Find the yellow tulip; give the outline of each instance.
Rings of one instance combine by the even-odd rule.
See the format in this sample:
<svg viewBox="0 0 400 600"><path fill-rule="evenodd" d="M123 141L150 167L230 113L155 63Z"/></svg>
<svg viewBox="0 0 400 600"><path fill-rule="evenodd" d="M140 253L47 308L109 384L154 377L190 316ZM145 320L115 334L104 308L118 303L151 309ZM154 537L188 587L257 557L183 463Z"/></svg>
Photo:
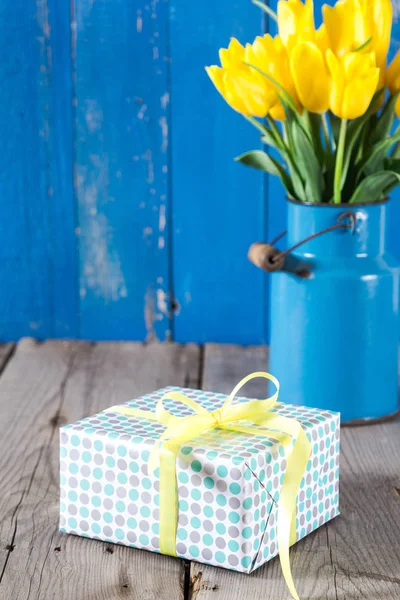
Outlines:
<svg viewBox="0 0 400 600"><path fill-rule="evenodd" d="M330 98L330 108L335 115L344 119L354 119L364 114L368 107L377 88L379 77L379 70L376 66L375 53L370 53L350 52L338 57L334 54L332 50L328 49L326 55L327 62L332 78L332 84Z"/></svg>
<svg viewBox="0 0 400 600"><path fill-rule="evenodd" d="M257 37L252 44L247 44L245 50L245 61L270 76L291 95L296 105L298 101L295 85L291 75L289 65L289 59L287 51L283 44L281 38L277 36L273 38L268 34ZM285 119L285 112L279 98L280 90L273 82L266 79L269 86L271 94L274 94L274 100L269 110L269 114L274 118L280 120Z"/></svg>
<svg viewBox="0 0 400 600"><path fill-rule="evenodd" d="M400 50L399 50L390 64L386 72L385 83L389 90L392 95L393 95L400 90ZM396 102L395 109L397 116L400 117L400 98L398 98Z"/></svg>
<svg viewBox="0 0 400 600"><path fill-rule="evenodd" d="M385 65L390 41L392 18L392 6L390 0L339 0L333 7L324 5L322 10L330 47L335 54L340 57L349 52L354 51L370 39L370 41L366 47L364 52L375 52L376 60L376 65L380 70L380 84L383 84Z"/></svg>
<svg viewBox="0 0 400 600"><path fill-rule="evenodd" d="M245 48L234 38L232 38L228 48L220 50L220 57L222 68L214 65L206 68L207 73L217 89L231 107L235 110L245 115L263 117L267 114L276 101L276 93L265 77L245 64Z"/></svg>
<svg viewBox="0 0 400 600"><path fill-rule="evenodd" d="M277 7L278 29L279 35L284 45L290 50L296 42L303 41L315 41L315 30L313 8L313 0L306 0L304 4L301 0L279 0Z"/></svg>
<svg viewBox="0 0 400 600"><path fill-rule="evenodd" d="M309 42L301 42L292 49L290 65L292 74L294 80L297 93L301 103L308 111L316 113L322 113L328 110L330 102L331 78L325 62L324 55L316 44Z"/></svg>

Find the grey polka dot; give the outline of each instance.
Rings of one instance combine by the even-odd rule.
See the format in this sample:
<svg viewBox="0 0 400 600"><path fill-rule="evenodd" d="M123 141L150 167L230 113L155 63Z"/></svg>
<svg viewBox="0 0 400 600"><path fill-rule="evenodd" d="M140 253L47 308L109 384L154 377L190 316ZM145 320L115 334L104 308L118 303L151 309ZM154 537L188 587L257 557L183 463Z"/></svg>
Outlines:
<svg viewBox="0 0 400 600"><path fill-rule="evenodd" d="M115 521L117 525L121 527L125 525L125 518L120 514L119 514L115 516Z"/></svg>
<svg viewBox="0 0 400 600"><path fill-rule="evenodd" d="M127 461L121 458L117 461L118 468L122 470L126 470L127 468Z"/></svg>
<svg viewBox="0 0 400 600"><path fill-rule="evenodd" d="M111 470L107 470L105 473L105 479L110 482L112 482L114 481L116 476L115 477L115 472Z"/></svg>
<svg viewBox="0 0 400 600"><path fill-rule="evenodd" d="M195 474L191 476L191 481L194 486L198 486L201 485L201 477L199 475Z"/></svg>
<svg viewBox="0 0 400 600"><path fill-rule="evenodd" d="M92 487L93 492L95 492L97 494L101 492L102 488L102 487L101 483L96 481L97 482L93 482Z"/></svg>
<svg viewBox="0 0 400 600"><path fill-rule="evenodd" d="M113 534L113 529L109 526L108 525L104 527L103 530L104 535L108 538L111 538Z"/></svg>
<svg viewBox="0 0 400 600"><path fill-rule="evenodd" d="M223 509L219 508L216 512L216 516L218 520L223 521L226 519L226 513Z"/></svg>
<svg viewBox="0 0 400 600"><path fill-rule="evenodd" d="M218 480L216 484L217 489L221 492L225 492L227 489L227 483L223 480Z"/></svg>
<svg viewBox="0 0 400 600"><path fill-rule="evenodd" d="M239 508L240 504L240 500L239 499L235 497L231 497L229 500L229 505L232 509L236 509Z"/></svg>
<svg viewBox="0 0 400 600"><path fill-rule="evenodd" d="M159 509L157 508L155 509L154 509L152 513L153 517L154 520L159 521Z"/></svg>
<svg viewBox="0 0 400 600"><path fill-rule="evenodd" d="M115 452L115 448L114 444L108 443L106 443L105 448L106 452L109 454L113 454Z"/></svg>
<svg viewBox="0 0 400 600"><path fill-rule="evenodd" d="M85 532L89 530L89 525L87 521L83 520L81 520L79 524L80 529Z"/></svg>
<svg viewBox="0 0 400 600"><path fill-rule="evenodd" d="M271 542L270 547L270 551L271 555L275 555L274 554L276 550L276 546L275 542Z"/></svg>
<svg viewBox="0 0 400 600"><path fill-rule="evenodd" d="M196 531L192 531L189 536L191 541L195 543L198 543L200 540L200 534Z"/></svg>
<svg viewBox="0 0 400 600"><path fill-rule="evenodd" d="M230 474L233 480L239 480L241 477L241 471L237 468L232 468L230 472Z"/></svg>
<svg viewBox="0 0 400 600"><path fill-rule="evenodd" d="M102 455L100 454L95 454L94 457L94 462L96 465L100 465L103 464L104 460Z"/></svg>
<svg viewBox="0 0 400 600"><path fill-rule="evenodd" d="M74 448L72 450L71 448L69 455L72 461L73 460L77 460L80 456L80 454L78 450Z"/></svg>
<svg viewBox="0 0 400 600"><path fill-rule="evenodd" d="M126 497L127 493L127 491L126 489L122 487L118 487L116 491L117 495L119 498L123 498Z"/></svg>
<svg viewBox="0 0 400 600"><path fill-rule="evenodd" d="M268 479L270 479L272 475L272 466L270 465L268 465L266 469L266 475Z"/></svg>
<svg viewBox="0 0 400 600"><path fill-rule="evenodd" d="M215 543L218 548L222 549L226 547L226 542L222 537L218 537L215 539Z"/></svg>
<svg viewBox="0 0 400 600"><path fill-rule="evenodd" d="M129 456L133 459L137 459L139 456L139 451L133 448L130 448L129 451Z"/></svg>
<svg viewBox="0 0 400 600"><path fill-rule="evenodd" d="M104 507L108 510L112 509L114 504L112 500L109 498L105 498L103 502Z"/></svg>
<svg viewBox="0 0 400 600"><path fill-rule="evenodd" d="M300 517L299 522L300 520L300 525L303 526L305 522L305 518L304 514L301 514Z"/></svg>
<svg viewBox="0 0 400 600"><path fill-rule="evenodd" d="M208 491L204 493L204 501L207 503L212 503L214 500L214 495L210 492Z"/></svg>
<svg viewBox="0 0 400 600"><path fill-rule="evenodd" d="M253 520L253 515L251 512L247 512L243 514L242 519L243 523L248 524L252 522Z"/></svg>
<svg viewBox="0 0 400 600"><path fill-rule="evenodd" d="M257 494L254 499L254 506L257 507L259 506L260 502L260 496Z"/></svg>
<svg viewBox="0 0 400 600"><path fill-rule="evenodd" d="M214 473L215 469L214 465L211 463L205 463L204 467L203 468L205 473L210 476L211 475Z"/></svg>
<svg viewBox="0 0 400 600"><path fill-rule="evenodd" d="M246 541L247 542L242 543L241 548L243 553L247 554L251 552L252 548L252 544L250 542Z"/></svg>
<svg viewBox="0 0 400 600"><path fill-rule="evenodd" d="M159 492L160 487L160 483L159 480L156 480L154 483L153 488L154 486L155 491Z"/></svg>
<svg viewBox="0 0 400 600"><path fill-rule="evenodd" d="M159 549L160 545L159 539L155 537L154 536L151 540L151 543L154 548Z"/></svg>
<svg viewBox="0 0 400 600"><path fill-rule="evenodd" d="M89 502L89 496L87 494L83 493L81 493L79 499L80 497L80 502L83 504L88 504Z"/></svg>
<svg viewBox="0 0 400 600"><path fill-rule="evenodd" d="M228 563L232 566L234 567L237 566L239 561L236 555L231 554L231 555L228 556Z"/></svg>
<svg viewBox="0 0 400 600"><path fill-rule="evenodd" d="M256 523L254 527L254 535L257 536L259 535L260 527L258 523Z"/></svg>
<svg viewBox="0 0 400 600"><path fill-rule="evenodd" d="M186 526L188 523L188 517L184 514L180 514L178 520L179 524L183 526Z"/></svg>
<svg viewBox="0 0 400 600"><path fill-rule="evenodd" d="M149 504L151 501L151 496L149 492L146 491L141 494L141 499L144 504Z"/></svg>
<svg viewBox="0 0 400 600"><path fill-rule="evenodd" d="M190 507L193 514L197 515L201 513L201 506L197 503L192 503Z"/></svg>
<svg viewBox="0 0 400 600"><path fill-rule="evenodd" d="M318 514L318 509L315 505L313 508L313 514L312 512L314 519Z"/></svg>
<svg viewBox="0 0 400 600"><path fill-rule="evenodd" d="M60 441L62 444L66 444L68 441L68 436L65 432L61 432L60 437Z"/></svg>
<svg viewBox="0 0 400 600"><path fill-rule="evenodd" d="M83 465L80 470L81 473L83 477L87 478L90 476L91 472L91 470L89 466L87 465Z"/></svg>
<svg viewBox="0 0 400 600"><path fill-rule="evenodd" d="M210 532L212 531L214 527L213 523L209 520L205 520L203 524L204 530L208 532Z"/></svg>
<svg viewBox="0 0 400 600"><path fill-rule="evenodd" d="M76 515L78 511L77 506L72 504L69 504L68 507L68 511L70 515Z"/></svg>
<svg viewBox="0 0 400 600"><path fill-rule="evenodd" d="M143 520L139 522L139 526L140 530L146 532L148 531L150 526L148 522Z"/></svg>
<svg viewBox="0 0 400 600"><path fill-rule="evenodd" d="M128 513L132 515L133 515L137 514L138 510L138 508L136 504L130 503L128 506Z"/></svg>
<svg viewBox="0 0 400 600"><path fill-rule="evenodd" d="M66 523L66 519L64 515L61 515L60 518L60 526L63 527L64 527Z"/></svg>
<svg viewBox="0 0 400 600"><path fill-rule="evenodd" d="M90 439L88 438L83 438L82 443L84 448L89 449L92 447L92 443Z"/></svg>
<svg viewBox="0 0 400 600"><path fill-rule="evenodd" d="M78 482L76 478L75 477L71 477L68 479L68 483L71 488L76 488L78 486Z"/></svg>
<svg viewBox="0 0 400 600"><path fill-rule="evenodd" d="M101 515L99 511L95 509L93 511L92 509L91 515L93 520L97 521L101 519Z"/></svg>
<svg viewBox="0 0 400 600"><path fill-rule="evenodd" d="M235 538L239 536L239 532L238 528L234 526L230 526L228 529L228 532L229 536Z"/></svg>
<svg viewBox="0 0 400 600"><path fill-rule="evenodd" d="M178 494L180 498L187 498L189 494L189 490L184 486L180 486L178 490Z"/></svg>
<svg viewBox="0 0 400 600"><path fill-rule="evenodd" d="M187 550L187 549L186 545L181 542L179 542L176 546L177 553L181 555L182 555L186 554Z"/></svg>
<svg viewBox="0 0 400 600"><path fill-rule="evenodd" d="M213 555L212 551L208 548L206 548L202 550L202 556L206 561L210 561Z"/></svg>
<svg viewBox="0 0 400 600"><path fill-rule="evenodd" d="M147 463L146 463L142 465L141 468L142 473L147 476L148 474L148 470Z"/></svg>

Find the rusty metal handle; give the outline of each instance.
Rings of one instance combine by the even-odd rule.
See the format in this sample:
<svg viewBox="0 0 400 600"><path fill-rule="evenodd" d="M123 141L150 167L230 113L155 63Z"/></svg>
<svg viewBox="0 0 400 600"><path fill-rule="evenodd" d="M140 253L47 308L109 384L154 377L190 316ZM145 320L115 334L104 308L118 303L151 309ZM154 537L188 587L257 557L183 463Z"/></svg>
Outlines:
<svg viewBox="0 0 400 600"><path fill-rule="evenodd" d="M356 214L350 211L341 214L337 219L337 223L305 238L284 251L281 252L272 246L287 233L285 229L268 244L262 243L256 243L251 246L248 254L249 260L259 267L269 272L281 270L284 268L286 256L299 247L309 241L317 237L338 229L350 229L354 234L356 223ZM344 219L349 219L350 223L343 223ZM306 276L303 271L301 276Z"/></svg>

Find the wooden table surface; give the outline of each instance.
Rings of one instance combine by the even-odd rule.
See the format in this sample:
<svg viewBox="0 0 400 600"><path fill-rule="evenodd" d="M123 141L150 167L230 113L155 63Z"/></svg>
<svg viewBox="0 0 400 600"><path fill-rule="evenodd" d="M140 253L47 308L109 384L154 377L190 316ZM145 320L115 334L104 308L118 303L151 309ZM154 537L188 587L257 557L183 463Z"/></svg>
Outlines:
<svg viewBox="0 0 400 600"><path fill-rule="evenodd" d="M280 570L279 560L273 559L250 576L124 547L63 534L58 531L59 480L58 473L58 427L162 386L173 384L229 392L240 378L251 371L266 368L267 348L209 345L202 348L195 345L122 343L49 342L41 343L26 338L17 345L0 346L0 600L176 600L276 600L289 598ZM400 599L400 424L398 420L384 424L342 429L341 448L340 516L299 542L291 552L293 572L301 599ZM247 391L249 396L262 398L263 392L258 382L251 382Z"/></svg>

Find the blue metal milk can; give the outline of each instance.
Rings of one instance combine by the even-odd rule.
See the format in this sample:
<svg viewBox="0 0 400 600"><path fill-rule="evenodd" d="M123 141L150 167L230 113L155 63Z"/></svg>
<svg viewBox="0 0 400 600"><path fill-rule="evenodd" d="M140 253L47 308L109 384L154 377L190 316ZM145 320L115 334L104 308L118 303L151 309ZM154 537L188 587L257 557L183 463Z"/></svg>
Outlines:
<svg viewBox="0 0 400 600"><path fill-rule="evenodd" d="M287 237L289 250L281 253L271 245L254 244L249 253L250 260L269 271L275 271L271 277L271 314L270 370L281 382L281 400L285 402L339 411L343 422L363 421L391 416L398 411L399 276L400 264L386 251L385 238L387 203L356 205L308 205L289 201Z"/></svg>

